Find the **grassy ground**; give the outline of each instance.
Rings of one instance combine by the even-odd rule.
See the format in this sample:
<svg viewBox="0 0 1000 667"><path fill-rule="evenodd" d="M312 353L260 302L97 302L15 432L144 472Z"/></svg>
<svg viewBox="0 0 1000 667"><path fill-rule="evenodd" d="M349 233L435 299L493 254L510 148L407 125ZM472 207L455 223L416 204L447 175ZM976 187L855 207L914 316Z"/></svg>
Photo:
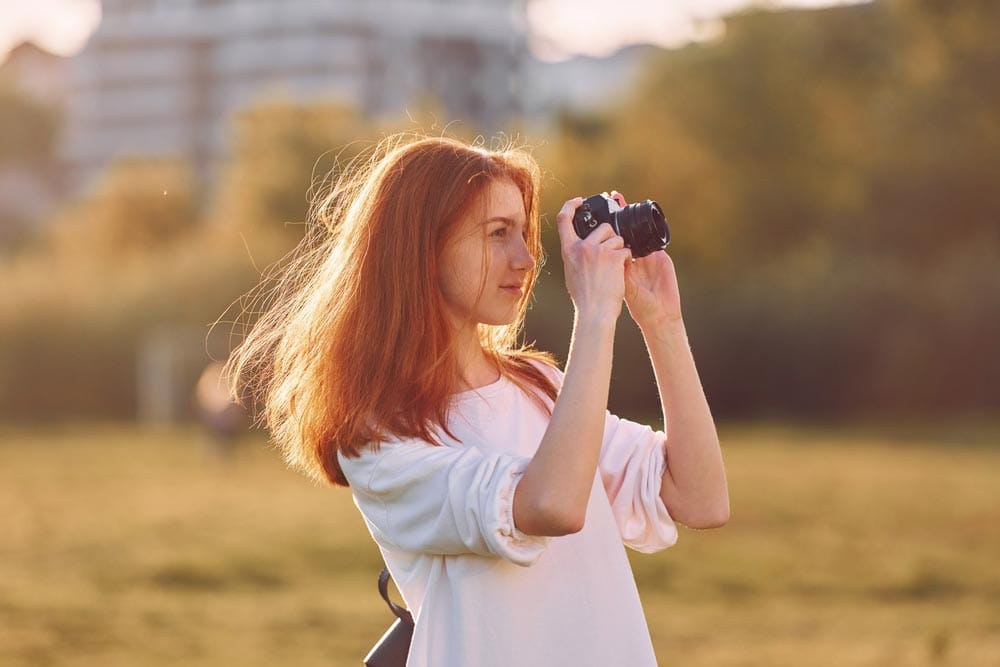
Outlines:
<svg viewBox="0 0 1000 667"><path fill-rule="evenodd" d="M208 457L203 438L192 428L150 432L114 426L0 431L0 665L200 666L355 665L392 619L374 588L381 561L347 490L317 486L287 469L261 439L246 438L230 463ZM720 427L731 493L732 519L722 530L682 530L677 546L653 555L630 553L660 664L693 667L809 665L999 665L1000 654L1000 430L829 429L760 425Z"/></svg>

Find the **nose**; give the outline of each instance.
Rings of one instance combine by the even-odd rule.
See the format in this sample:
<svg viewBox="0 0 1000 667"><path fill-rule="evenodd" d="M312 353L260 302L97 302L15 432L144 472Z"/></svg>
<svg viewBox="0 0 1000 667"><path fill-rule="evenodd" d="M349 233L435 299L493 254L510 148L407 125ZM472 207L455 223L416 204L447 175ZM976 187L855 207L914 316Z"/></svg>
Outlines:
<svg viewBox="0 0 1000 667"><path fill-rule="evenodd" d="M519 270L528 271L532 270L536 265L536 261L529 250L526 243L520 236L515 248L512 252L511 261L512 268Z"/></svg>

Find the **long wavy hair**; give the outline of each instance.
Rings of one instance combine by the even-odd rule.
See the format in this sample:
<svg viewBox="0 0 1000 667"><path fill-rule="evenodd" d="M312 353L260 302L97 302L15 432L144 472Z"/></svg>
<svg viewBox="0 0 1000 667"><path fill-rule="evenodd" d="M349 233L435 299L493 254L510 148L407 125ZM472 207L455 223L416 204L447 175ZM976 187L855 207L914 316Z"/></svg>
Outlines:
<svg viewBox="0 0 1000 667"><path fill-rule="evenodd" d="M317 480L348 487L336 455L357 456L361 448L394 438L419 438L437 446L439 429L454 439L447 425L459 370L455 354L455 338L439 285L442 252L467 215L475 215L483 203L488 184L506 179L519 186L527 216L527 247L537 262L525 279L525 288L513 322L499 327L475 323L482 348L504 376L522 388L547 415L558 392L550 379L535 362L556 366L553 356L518 342L538 272L544 262L539 226L540 169L531 154L510 142L493 150L449 138L402 133L391 135L350 162L328 191L312 203L305 237L289 255L289 261L255 288L257 296L271 301L230 356L224 370L231 396L242 404L251 399L255 425L263 423L287 464Z"/></svg>

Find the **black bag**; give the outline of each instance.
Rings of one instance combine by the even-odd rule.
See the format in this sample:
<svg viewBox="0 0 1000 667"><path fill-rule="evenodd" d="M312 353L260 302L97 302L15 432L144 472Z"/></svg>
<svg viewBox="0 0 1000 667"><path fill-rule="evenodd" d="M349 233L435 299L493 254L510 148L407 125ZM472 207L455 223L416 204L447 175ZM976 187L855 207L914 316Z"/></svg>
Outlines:
<svg viewBox="0 0 1000 667"><path fill-rule="evenodd" d="M387 586L390 575L387 568L383 568L379 576L378 587L380 593L397 619L386 631L364 659L365 667L405 667L407 657L414 627L412 616L409 611L395 604L389 599Z"/></svg>

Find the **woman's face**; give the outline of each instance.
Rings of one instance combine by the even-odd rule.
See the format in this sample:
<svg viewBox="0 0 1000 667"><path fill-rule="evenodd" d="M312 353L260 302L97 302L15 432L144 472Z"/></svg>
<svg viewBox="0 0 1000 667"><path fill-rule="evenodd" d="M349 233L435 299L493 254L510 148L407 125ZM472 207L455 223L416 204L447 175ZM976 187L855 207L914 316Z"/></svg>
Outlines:
<svg viewBox="0 0 1000 667"><path fill-rule="evenodd" d="M512 322L517 313L527 275L536 266L526 244L526 214L521 191L512 181L502 180L489 183L483 192L483 206L473 205L465 219L460 222L454 237L443 251L440 285L449 314L458 326L469 321L491 325L503 325Z"/></svg>

